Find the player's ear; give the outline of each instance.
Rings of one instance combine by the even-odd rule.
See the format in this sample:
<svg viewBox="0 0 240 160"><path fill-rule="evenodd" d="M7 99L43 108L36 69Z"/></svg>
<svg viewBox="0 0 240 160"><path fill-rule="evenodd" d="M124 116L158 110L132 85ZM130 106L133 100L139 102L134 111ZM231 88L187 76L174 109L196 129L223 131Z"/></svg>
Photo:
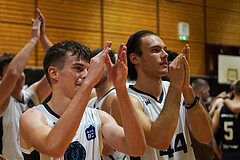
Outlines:
<svg viewBox="0 0 240 160"><path fill-rule="evenodd" d="M139 62L139 58L135 53L131 53L129 56L130 61L134 64L138 64L139 63L138 60Z"/></svg>
<svg viewBox="0 0 240 160"><path fill-rule="evenodd" d="M51 78L51 79L56 80L58 80L58 69L56 67L50 66L48 69L48 73Z"/></svg>

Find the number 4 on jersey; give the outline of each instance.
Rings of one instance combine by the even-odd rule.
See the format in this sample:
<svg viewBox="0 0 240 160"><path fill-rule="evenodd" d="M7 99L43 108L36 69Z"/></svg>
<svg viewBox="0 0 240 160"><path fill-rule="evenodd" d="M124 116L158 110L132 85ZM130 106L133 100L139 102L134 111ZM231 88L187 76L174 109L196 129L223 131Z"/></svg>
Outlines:
<svg viewBox="0 0 240 160"><path fill-rule="evenodd" d="M181 134L177 134L176 139L175 137L174 149L171 148L171 146L170 144L168 150L164 151L160 151L160 156L168 155L170 159L171 158L173 157L173 153L176 152L181 151L181 150L185 153L187 153L187 147L183 133L179 133Z"/></svg>

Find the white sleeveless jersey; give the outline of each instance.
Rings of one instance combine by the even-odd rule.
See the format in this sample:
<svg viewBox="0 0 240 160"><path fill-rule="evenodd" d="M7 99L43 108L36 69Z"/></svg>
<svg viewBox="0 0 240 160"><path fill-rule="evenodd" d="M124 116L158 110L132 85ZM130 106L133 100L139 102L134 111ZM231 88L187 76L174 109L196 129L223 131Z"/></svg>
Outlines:
<svg viewBox="0 0 240 160"><path fill-rule="evenodd" d="M10 100L7 108L6 109L0 116L2 119L2 126L1 130L3 131L2 140L2 144L3 146L2 151L2 155L6 158L10 160L23 160L23 157L19 148L18 149L17 141L17 137L19 126L19 119L22 113L28 109L29 108L34 106L35 105L39 104L39 100L36 94L32 89L29 88L25 90L22 90L22 94L23 96L22 101L20 101L10 96Z"/></svg>
<svg viewBox="0 0 240 160"><path fill-rule="evenodd" d="M185 107L182 105L184 100L182 95L181 99L180 114L179 113L178 123L173 137L169 147L167 151L161 151L156 149L149 146L147 146L147 150L144 155L143 155L138 159L145 160L195 160L194 152L192 147L191 146L191 141L187 125L185 118ZM156 121L160 113L163 108L166 97L170 83L166 81L162 81L162 93L159 101L156 98L149 94L143 92L137 89L132 86L129 86L128 91L129 95L131 95L135 97L141 102L144 113L153 121ZM155 136L156 140L159 138ZM170 123L172 122L167 122Z"/></svg>
<svg viewBox="0 0 240 160"><path fill-rule="evenodd" d="M93 109L86 107L85 111L81 120L81 122L77 131L72 141L68 147L63 157L59 158L54 158L40 153L40 160L64 160L71 159L92 160L100 160L101 156L100 155L103 147L101 129L101 122L100 118L96 109ZM47 121L48 124L52 129L54 125L57 122L60 117L46 104L42 104L44 105L39 105L35 107L33 107L41 111L44 115ZM35 149L32 147L27 150L20 147L23 153L29 154Z"/></svg>
<svg viewBox="0 0 240 160"><path fill-rule="evenodd" d="M97 97L95 97L89 100L88 105L87 103L87 107L99 109L101 110L102 109L102 105L105 99L109 94L117 92L115 90L115 88L111 88L106 94L97 101Z"/></svg>
<svg viewBox="0 0 240 160"><path fill-rule="evenodd" d="M114 93L116 92L115 88L111 88L103 97L101 97L99 101L97 101L97 97L92 98L88 103L87 107L99 109L101 110L102 109L102 105L104 101L109 94ZM106 156L102 155L103 160L127 160L128 158L129 157L124 154L115 150L114 150L112 154L108 156Z"/></svg>

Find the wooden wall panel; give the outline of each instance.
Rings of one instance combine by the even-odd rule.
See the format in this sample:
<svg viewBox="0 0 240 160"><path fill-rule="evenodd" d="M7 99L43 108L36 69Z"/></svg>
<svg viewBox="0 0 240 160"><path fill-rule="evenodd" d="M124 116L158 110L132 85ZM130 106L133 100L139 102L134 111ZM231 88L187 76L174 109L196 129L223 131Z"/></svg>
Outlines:
<svg viewBox="0 0 240 160"><path fill-rule="evenodd" d="M95 46L100 46L101 40L101 15L100 17L101 11L100 0L93 1L81 0L66 1L58 0L42 0L38 2L38 6L41 10L44 15L46 20L47 34L49 38L53 43L57 43L66 40L74 40L82 43L87 46L91 49L95 48ZM38 48L38 65L42 66L42 61L45 53L44 53L42 48L39 43Z"/></svg>
<svg viewBox="0 0 240 160"><path fill-rule="evenodd" d="M133 0L124 1L120 0L104 0L104 34L106 33L119 34L126 35L128 38L130 34L132 34L142 29L151 30L157 33L157 20L156 16L157 14L157 10L156 1L142 0L137 0L139 1Z"/></svg>
<svg viewBox="0 0 240 160"><path fill-rule="evenodd" d="M189 23L190 29L190 33L189 40L191 41L204 42L204 26L203 7L196 6L182 3L174 3L174 6L172 3L162 2L164 3L160 3L159 11L160 19L160 36L166 38L166 37L172 39L178 39L178 23L180 22L184 22Z"/></svg>
<svg viewBox="0 0 240 160"><path fill-rule="evenodd" d="M217 8L220 10L218 11L225 10L237 12L239 12L240 6L240 1L238 0L216 0L218 1L214 0L206 0L206 6L209 7L213 8Z"/></svg>
<svg viewBox="0 0 240 160"><path fill-rule="evenodd" d="M205 69L205 53L204 51L205 45L204 43L192 42L191 41L188 43L190 47L190 65L191 75L204 75ZM179 41L168 39L162 39L169 50L174 51L178 53L182 53L181 52L186 43L185 41Z"/></svg>
<svg viewBox="0 0 240 160"><path fill-rule="evenodd" d="M73 29L79 30L96 31L100 31L101 24L100 13L101 13L100 8L100 0L88 1L90 0L73 0L69 1L57 0L40 0L42 1L38 1L38 7L41 9L45 16L47 20L47 25L53 27L60 28L64 28L70 30L75 30Z"/></svg>
<svg viewBox="0 0 240 160"><path fill-rule="evenodd" d="M1 23L0 21L0 54L3 54L4 52L11 53L18 53L26 44L29 41L31 37L31 25L27 25L15 24ZM30 66L34 66L35 64L35 57L36 55L35 50L34 50L30 57L29 61L27 65Z"/></svg>
<svg viewBox="0 0 240 160"><path fill-rule="evenodd" d="M70 1L62 0L0 0L0 55L4 52L18 52L27 43L30 38L31 24L31 20L35 15L35 7L39 7L43 13L46 19L47 35L52 42L56 43L66 39L70 39L81 42L86 45L91 49L102 47L107 40L113 41L112 49L117 50L120 43L125 43L131 34L143 29L150 30L154 32L158 32L165 43L170 50L180 52L186 43L189 43L191 48L191 60L190 64L192 75L205 75L205 43L229 45L240 45L240 14L239 10L240 6L240 1L236 0L231 0L227 1L221 0L216 1L214 0L157 0L96 0L92 1L86 0L74 0ZM30 58L28 66L42 66L42 61L44 53L39 43ZM189 41L180 41L178 38L178 22L186 22L190 24L190 32ZM206 22L206 31L204 26ZM206 16L204 10L204 9L206 9Z"/></svg>
<svg viewBox="0 0 240 160"><path fill-rule="evenodd" d="M34 18L35 14L33 9L35 5L35 1L22 0L16 1L18 0L1 0L0 3L0 54L3 54L4 52L11 53L18 53L30 39L31 35L31 19ZM30 66L34 66L35 64L35 50L30 57L29 61L27 65Z"/></svg>
<svg viewBox="0 0 240 160"><path fill-rule="evenodd" d="M177 3L191 4L196 6L197 5L203 5L204 3L204 1L202 0L190 0L192 1L186 0L160 0L160 3L165 2L171 2L173 5Z"/></svg>
<svg viewBox="0 0 240 160"><path fill-rule="evenodd" d="M193 75L205 75L205 54L204 49L205 51L204 32L204 22L203 5L203 1L198 0L193 2L197 3L195 4L182 1L178 3L175 3L171 1L160 1L159 6L160 27L159 29L160 33L160 37L162 38L164 42L170 50L180 53L182 49L187 42L190 46L191 50L191 63L190 61L191 73ZM180 41L178 37L178 22L184 22L189 23L190 31L189 41Z"/></svg>
<svg viewBox="0 0 240 160"><path fill-rule="evenodd" d="M236 11L228 10L227 6L225 10L221 8L211 7L207 7L207 33L207 43L214 44L233 45L240 45L240 19L240 12Z"/></svg>
<svg viewBox="0 0 240 160"><path fill-rule="evenodd" d="M97 47L101 47L101 36L99 32L89 32L78 30L80 31L72 30L68 30L56 28L48 28L47 33L47 34L49 38L53 44L58 43L65 40L73 40L81 43L85 45L91 49L92 50ZM43 59L45 54L40 43L38 45L38 66L42 66Z"/></svg>
<svg viewBox="0 0 240 160"><path fill-rule="evenodd" d="M104 42L108 41L112 41L112 45L111 49L116 50L114 51L118 51L119 46L122 42L123 43L126 45L127 41L130 36L130 33L129 35L121 34L109 33L105 33L104 36Z"/></svg>
<svg viewBox="0 0 240 160"><path fill-rule="evenodd" d="M27 24L31 23L31 18L33 18L35 14L33 8L35 8L35 1L23 0L1 0L0 3L0 21L15 23L22 23Z"/></svg>

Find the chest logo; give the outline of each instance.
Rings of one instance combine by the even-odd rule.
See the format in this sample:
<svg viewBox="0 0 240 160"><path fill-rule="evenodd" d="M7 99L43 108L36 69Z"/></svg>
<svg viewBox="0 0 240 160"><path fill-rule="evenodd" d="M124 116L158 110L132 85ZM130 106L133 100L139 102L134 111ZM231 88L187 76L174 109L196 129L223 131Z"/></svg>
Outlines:
<svg viewBox="0 0 240 160"><path fill-rule="evenodd" d="M71 142L66 151L64 155L64 160L85 160L86 156L86 151L84 147L77 141L73 141L75 142Z"/></svg>

